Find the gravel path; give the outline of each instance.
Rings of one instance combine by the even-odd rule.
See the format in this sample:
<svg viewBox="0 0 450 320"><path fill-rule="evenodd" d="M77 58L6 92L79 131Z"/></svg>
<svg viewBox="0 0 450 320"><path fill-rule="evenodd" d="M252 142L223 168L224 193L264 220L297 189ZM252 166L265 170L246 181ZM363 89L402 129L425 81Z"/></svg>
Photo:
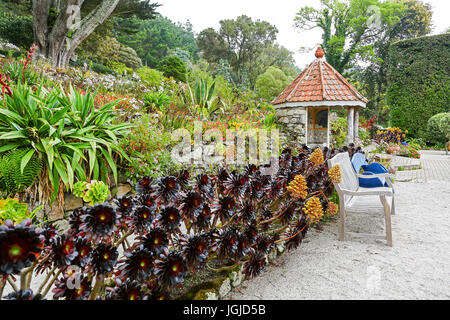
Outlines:
<svg viewBox="0 0 450 320"><path fill-rule="evenodd" d="M270 265L262 275L244 283L230 294L230 299L379 299L450 299L450 182L440 181L431 181L424 183L395 183L397 214L392 218L393 240L393 248L387 247L383 241L355 238L351 238L342 243L337 240L338 219L325 224L321 230L311 229L300 249L286 253L281 257L277 265ZM349 216L347 227L348 231L356 230L380 233L384 232L384 220L382 216L360 215Z"/></svg>

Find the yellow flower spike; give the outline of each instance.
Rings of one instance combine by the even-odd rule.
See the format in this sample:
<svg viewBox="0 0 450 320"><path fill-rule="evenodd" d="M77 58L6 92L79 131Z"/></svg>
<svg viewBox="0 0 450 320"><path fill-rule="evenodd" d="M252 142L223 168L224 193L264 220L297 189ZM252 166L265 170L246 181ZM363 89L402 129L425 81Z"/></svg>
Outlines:
<svg viewBox="0 0 450 320"><path fill-rule="evenodd" d="M335 215L337 214L339 210L339 207L336 203L330 202L329 201L326 212L329 215Z"/></svg>
<svg viewBox="0 0 450 320"><path fill-rule="evenodd" d="M316 148L311 154L309 158L309 160L313 162L316 165L320 165L324 163L324 159L322 150L320 148Z"/></svg>
<svg viewBox="0 0 450 320"><path fill-rule="evenodd" d="M342 172L339 164L335 164L328 172L328 176L329 176L332 183L341 183L342 181Z"/></svg>
<svg viewBox="0 0 450 320"><path fill-rule="evenodd" d="M303 201L307 196L307 185L306 180L303 175L297 175L294 179L287 187L288 192L295 198L301 198Z"/></svg>
<svg viewBox="0 0 450 320"><path fill-rule="evenodd" d="M308 201L303 209L304 213L311 218L312 221L316 223L320 221L323 215L323 209L319 198L315 197L313 197Z"/></svg>

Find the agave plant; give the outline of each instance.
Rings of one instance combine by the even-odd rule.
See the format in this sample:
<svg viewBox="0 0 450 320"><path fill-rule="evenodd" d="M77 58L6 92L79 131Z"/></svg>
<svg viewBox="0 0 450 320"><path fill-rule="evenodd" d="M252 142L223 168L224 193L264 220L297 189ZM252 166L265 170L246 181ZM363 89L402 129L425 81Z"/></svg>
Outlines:
<svg viewBox="0 0 450 320"><path fill-rule="evenodd" d="M86 181L92 179L105 181L111 171L117 182L117 169L113 157L114 153L120 157L129 158L118 146L118 140L125 134L125 130L131 126L127 124L113 124L113 107L118 101L111 102L98 109L94 107L95 92L83 94L71 88L67 95L62 89L49 91L41 86L34 93L29 86L18 84L12 91L12 96L7 96L2 101L0 111L0 155L8 151L25 150L24 156L20 158L20 170L22 174L32 158L36 157L44 162L46 176L52 187L51 204L59 193L60 180L68 188L72 189L76 180Z"/></svg>

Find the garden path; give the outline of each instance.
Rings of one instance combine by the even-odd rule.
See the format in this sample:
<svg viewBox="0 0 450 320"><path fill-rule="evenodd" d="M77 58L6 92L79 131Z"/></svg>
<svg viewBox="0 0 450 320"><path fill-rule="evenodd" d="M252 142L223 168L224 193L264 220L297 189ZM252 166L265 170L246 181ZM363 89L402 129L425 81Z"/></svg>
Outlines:
<svg viewBox="0 0 450 320"><path fill-rule="evenodd" d="M228 299L282 299L286 300L313 299L450 299L450 257L448 250L450 243L450 157L444 153L425 151L422 155L422 169L404 172L418 175L410 177L415 181L405 182L397 181L394 185L396 192L396 215L392 217L393 247L387 247L384 241L358 238L350 238L343 242L337 241L338 221L337 217L323 224L320 229L314 228L310 230L300 248L282 255L276 263L268 266L263 274L253 279L244 282L230 293ZM379 233L384 233L384 220L382 216L370 214L349 215L346 223L348 231Z"/></svg>
<svg viewBox="0 0 450 320"><path fill-rule="evenodd" d="M421 150L421 160L401 157L395 157L393 160L393 165L397 166L406 166L421 163L421 168L417 170L413 170L397 171L395 177L397 181L429 181L433 180L442 181L450 181L450 154L446 155L444 151Z"/></svg>

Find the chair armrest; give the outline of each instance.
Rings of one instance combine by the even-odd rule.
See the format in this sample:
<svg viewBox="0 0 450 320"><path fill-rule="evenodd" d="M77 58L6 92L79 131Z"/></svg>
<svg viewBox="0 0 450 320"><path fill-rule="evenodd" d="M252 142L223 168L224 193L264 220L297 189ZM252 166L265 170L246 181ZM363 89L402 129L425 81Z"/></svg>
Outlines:
<svg viewBox="0 0 450 320"><path fill-rule="evenodd" d="M358 191L354 191L343 189L341 189L341 191L344 195L359 196L371 196L376 195L381 196L383 195L388 196L392 196L393 194L393 190L368 190Z"/></svg>
<svg viewBox="0 0 450 320"><path fill-rule="evenodd" d="M367 175L357 174L357 177L360 178L366 179L379 178L391 178L392 176L392 175L388 173L385 173L381 174L373 174Z"/></svg>

